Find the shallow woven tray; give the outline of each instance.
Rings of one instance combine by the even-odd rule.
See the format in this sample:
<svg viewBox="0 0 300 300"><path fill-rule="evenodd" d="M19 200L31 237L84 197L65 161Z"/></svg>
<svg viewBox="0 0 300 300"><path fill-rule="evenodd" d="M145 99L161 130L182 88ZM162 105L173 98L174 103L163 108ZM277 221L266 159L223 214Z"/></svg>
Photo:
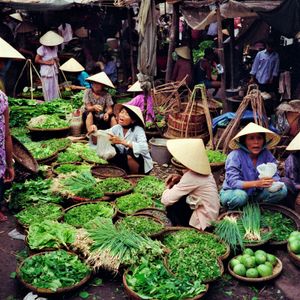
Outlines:
<svg viewBox="0 0 300 300"><path fill-rule="evenodd" d="M16 274L17 278L19 279L22 284L23 284L29 289L38 294L50 295L54 295L69 292L74 290L78 288L84 284L91 278L92 273L90 270L90 273L85 276L81 281L74 285L69 287L60 288L55 291L49 290L51 289L42 288L38 288L24 281L20 275L20 270L26 259L17 267ZM33 256L42 255L43 255L49 252L39 252L41 253L34 254L28 257L29 258ZM69 252L67 253L78 256L75 253Z"/></svg>
<svg viewBox="0 0 300 300"><path fill-rule="evenodd" d="M128 175L125 177L123 178L131 182L131 183L134 187L138 182L141 179L145 177L145 175Z"/></svg>
<svg viewBox="0 0 300 300"><path fill-rule="evenodd" d="M49 164L53 162L57 159L58 155L58 152L55 152L55 153L45 158L41 159L37 159L37 162L43 164Z"/></svg>
<svg viewBox="0 0 300 300"><path fill-rule="evenodd" d="M297 255L291 251L289 244L288 243L287 248L289 257L293 264L294 264L298 267L300 267L300 256L298 255Z"/></svg>
<svg viewBox="0 0 300 300"><path fill-rule="evenodd" d="M91 168L91 172L94 177L101 178L120 177L124 177L127 175L125 171L125 170L122 169L115 166L109 165L98 165Z"/></svg>
<svg viewBox="0 0 300 300"><path fill-rule="evenodd" d="M128 273L128 270L126 270L123 275L122 279L125 290L128 295L130 299L138 300L142 299L139 295L130 288L129 287L126 280L126 277ZM207 293L209 286L210 285L206 284L206 291L201 293L198 295L192 298L187 298L184 300L196 300L200 299Z"/></svg>
<svg viewBox="0 0 300 300"><path fill-rule="evenodd" d="M228 270L231 275L239 280L252 283L259 283L271 280L277 277L281 273L282 269L282 263L277 257L277 263L273 269L273 274L269 276L257 278L250 278L241 276L234 273L229 263L228 264ZM236 258L235 256L234 258Z"/></svg>
<svg viewBox="0 0 300 300"><path fill-rule="evenodd" d="M123 179L125 180L131 184L131 188L130 189L118 192L104 192L105 196L115 197L119 197L124 195L129 194L133 191L134 187L134 186L130 181L130 180Z"/></svg>
<svg viewBox="0 0 300 300"><path fill-rule="evenodd" d="M80 204L88 202L92 203L104 201L110 201L111 199L112 198L108 196L104 196L100 198L94 199L87 198L83 197L75 196L73 196L68 199L72 201L72 202L76 204Z"/></svg>
<svg viewBox="0 0 300 300"><path fill-rule="evenodd" d="M71 127L70 126L66 127L58 128L48 128L50 129L46 128L47 129L43 128L36 128L27 126L26 128L30 131L33 132L57 132L66 131L70 130Z"/></svg>
<svg viewBox="0 0 300 300"><path fill-rule="evenodd" d="M146 215L151 216L157 219L158 219L166 225L164 226L172 226L172 224L170 220L168 219L166 211L163 210L158 208L152 207L154 208L148 208L139 210L135 213L132 215Z"/></svg>

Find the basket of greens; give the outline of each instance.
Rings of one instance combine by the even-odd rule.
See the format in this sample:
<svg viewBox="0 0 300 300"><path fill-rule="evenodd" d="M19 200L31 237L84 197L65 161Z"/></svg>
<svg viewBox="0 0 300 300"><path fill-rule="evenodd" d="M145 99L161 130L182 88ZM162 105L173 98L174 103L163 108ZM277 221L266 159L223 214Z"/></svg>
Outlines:
<svg viewBox="0 0 300 300"><path fill-rule="evenodd" d="M54 175L64 174L72 172L87 172L91 170L92 165L86 164L79 162L75 162L77 163L57 163L52 165L52 171Z"/></svg>
<svg viewBox="0 0 300 300"><path fill-rule="evenodd" d="M87 282L91 276L91 270L86 264L82 262L76 254L62 250L56 250L58 251L44 252L30 256L23 261L17 269L17 278L29 289L38 294L53 295L72 291L78 288Z"/></svg>
<svg viewBox="0 0 300 300"><path fill-rule="evenodd" d="M166 211L158 208L152 207L154 208L147 208L138 210L134 215L143 215L147 216L147 215L155 218L159 220L166 226L172 226L172 224L170 220L168 219Z"/></svg>
<svg viewBox="0 0 300 300"><path fill-rule="evenodd" d="M225 166L225 162L227 157L228 156L220 151L216 150L206 150L206 151L210 165L212 171L216 171L224 167Z"/></svg>
<svg viewBox="0 0 300 300"><path fill-rule="evenodd" d="M69 130L70 128L69 122L65 120L61 119L59 115L54 114L52 115L41 115L37 117L32 118L28 123L27 129L28 127L29 131L32 131L37 132L41 131L45 132L50 131L58 131Z"/></svg>
<svg viewBox="0 0 300 300"><path fill-rule="evenodd" d="M154 202L148 197L147 196L140 193L133 193L128 195L127 195L117 198L116 202L116 206L119 214L122 215L129 215L134 213L139 210L145 208L152 207L154 206Z"/></svg>
<svg viewBox="0 0 300 300"><path fill-rule="evenodd" d="M105 160L101 158L97 155L96 151L90 148L89 145L87 145L81 150L80 155L80 157L85 161L92 164L106 164L109 163Z"/></svg>
<svg viewBox="0 0 300 300"><path fill-rule="evenodd" d="M133 187L131 183L127 180L121 177L115 177L117 178L110 177L112 178L107 178L102 180L98 183L99 187L99 188L103 189L105 195L108 196L118 197L121 196L131 193L133 191Z"/></svg>
<svg viewBox="0 0 300 300"><path fill-rule="evenodd" d="M160 200L163 192L165 188L165 185L163 181L154 176L145 176L138 181L134 189L134 192L143 194L149 197L154 200Z"/></svg>

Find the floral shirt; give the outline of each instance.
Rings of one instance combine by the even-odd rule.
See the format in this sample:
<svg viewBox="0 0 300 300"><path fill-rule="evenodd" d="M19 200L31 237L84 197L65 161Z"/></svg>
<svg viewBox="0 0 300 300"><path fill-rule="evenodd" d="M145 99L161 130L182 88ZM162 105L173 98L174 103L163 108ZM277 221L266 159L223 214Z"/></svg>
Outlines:
<svg viewBox="0 0 300 300"><path fill-rule="evenodd" d="M1 91L0 92L0 178L2 178L4 176L6 168L6 160L5 141L5 118L4 113L8 106L7 96Z"/></svg>

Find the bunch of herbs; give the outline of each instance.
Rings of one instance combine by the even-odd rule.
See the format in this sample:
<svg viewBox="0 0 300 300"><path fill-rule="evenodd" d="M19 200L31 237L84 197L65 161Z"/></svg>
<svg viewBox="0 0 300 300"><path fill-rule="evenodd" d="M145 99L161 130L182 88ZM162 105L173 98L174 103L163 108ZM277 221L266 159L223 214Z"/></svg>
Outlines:
<svg viewBox="0 0 300 300"><path fill-rule="evenodd" d="M120 211L125 214L131 214L141 209L154 206L153 205L153 201L145 195L140 193L134 193L120 197L116 200L116 205L119 211Z"/></svg>
<svg viewBox="0 0 300 300"><path fill-rule="evenodd" d="M144 194L151 198L155 200L157 199L160 200L162 194L165 188L164 182L154 176L146 176L141 179L138 182L134 190L137 194L138 193Z"/></svg>

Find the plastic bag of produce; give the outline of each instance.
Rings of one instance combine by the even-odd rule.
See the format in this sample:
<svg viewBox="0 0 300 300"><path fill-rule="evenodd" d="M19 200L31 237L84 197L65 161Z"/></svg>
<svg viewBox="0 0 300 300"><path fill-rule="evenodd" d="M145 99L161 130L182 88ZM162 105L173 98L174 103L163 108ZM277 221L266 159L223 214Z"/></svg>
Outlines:
<svg viewBox="0 0 300 300"><path fill-rule="evenodd" d="M100 130L99 130L92 134L92 135L97 137L97 144L96 151L99 157L104 158L102 159L108 160L112 158L116 155L116 150L112 145L109 139L109 135L107 132Z"/></svg>
<svg viewBox="0 0 300 300"><path fill-rule="evenodd" d="M256 167L259 173L259 177L260 179L268 177L271 178L276 174L277 170L277 165L274 163L265 163L267 164L262 164ZM284 183L280 182L274 182L268 189L269 192L276 192L281 189L284 185Z"/></svg>

